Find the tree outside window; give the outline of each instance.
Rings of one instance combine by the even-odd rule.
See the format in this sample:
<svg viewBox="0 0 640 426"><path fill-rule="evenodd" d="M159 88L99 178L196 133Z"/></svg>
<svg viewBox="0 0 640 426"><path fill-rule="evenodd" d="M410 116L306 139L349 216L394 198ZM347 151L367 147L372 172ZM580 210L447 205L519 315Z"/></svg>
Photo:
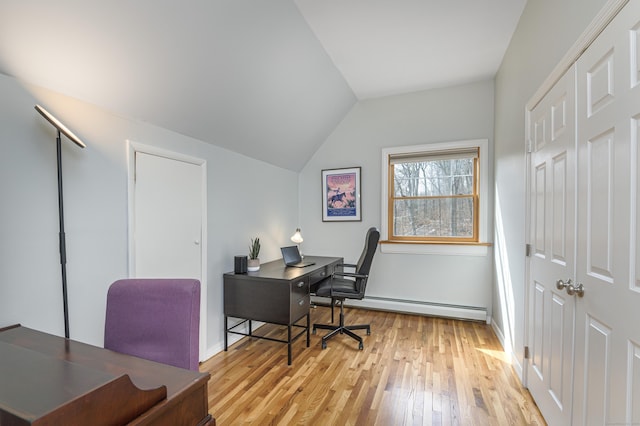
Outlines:
<svg viewBox="0 0 640 426"><path fill-rule="evenodd" d="M389 239L403 241L438 242L455 241L478 242L478 208L479 204L478 187L478 147L389 155L389 198L388 203Z"/></svg>

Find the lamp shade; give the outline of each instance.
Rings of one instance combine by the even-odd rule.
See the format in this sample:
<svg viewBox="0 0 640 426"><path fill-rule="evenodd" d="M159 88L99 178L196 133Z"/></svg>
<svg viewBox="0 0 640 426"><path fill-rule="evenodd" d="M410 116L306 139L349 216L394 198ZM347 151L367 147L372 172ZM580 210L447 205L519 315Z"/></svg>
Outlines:
<svg viewBox="0 0 640 426"><path fill-rule="evenodd" d="M303 237L302 237L300 228L297 228L294 234L291 238L291 241L297 244L299 244L303 242Z"/></svg>
<svg viewBox="0 0 640 426"><path fill-rule="evenodd" d="M41 106L39 105L35 105L35 109L48 121L56 128L60 131L72 141L76 144L82 148L85 148L86 146L79 138L60 121Z"/></svg>

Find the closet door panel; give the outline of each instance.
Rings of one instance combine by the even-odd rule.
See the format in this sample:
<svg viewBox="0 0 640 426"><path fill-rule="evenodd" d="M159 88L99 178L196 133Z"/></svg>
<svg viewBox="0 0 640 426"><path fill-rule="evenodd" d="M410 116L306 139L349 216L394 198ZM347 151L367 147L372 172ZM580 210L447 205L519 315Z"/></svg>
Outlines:
<svg viewBox="0 0 640 426"><path fill-rule="evenodd" d="M527 385L543 415L549 424L569 424L571 419L573 351L573 336L575 300L557 287L558 280L567 283L575 274L575 70L571 68L530 113L529 120L531 124L529 131L532 148L530 170L530 240L532 244L528 282L529 317L528 342L530 357L527 366Z"/></svg>
<svg viewBox="0 0 640 426"><path fill-rule="evenodd" d="M586 265L587 273L595 278L609 283L613 281L612 270L613 250L612 246L613 240L613 232L614 194L613 181L614 165L613 161L614 147L614 131L608 130L602 135L598 135L593 139L586 142L586 192L585 196L586 206L579 204L579 206L584 208L587 215L584 227L586 242Z"/></svg>
<svg viewBox="0 0 640 426"><path fill-rule="evenodd" d="M574 405L574 424L630 424L639 417L637 405L640 374L637 374L636 349L640 343L640 293L638 289L638 262L637 247L639 218L637 122L640 115L640 92L638 88L638 29L640 25L640 2L630 1L577 61L577 136L578 162L576 283L584 286L583 298L577 293L576 314Z"/></svg>

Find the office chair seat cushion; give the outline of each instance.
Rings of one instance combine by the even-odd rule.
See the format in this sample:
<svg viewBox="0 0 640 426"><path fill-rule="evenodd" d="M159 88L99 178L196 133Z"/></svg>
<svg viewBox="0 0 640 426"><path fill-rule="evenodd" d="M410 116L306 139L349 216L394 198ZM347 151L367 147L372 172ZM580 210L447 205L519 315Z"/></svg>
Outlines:
<svg viewBox="0 0 640 426"><path fill-rule="evenodd" d="M316 295L322 297L345 298L360 298L358 289L357 289L355 281L346 279L334 278L321 282L316 291Z"/></svg>

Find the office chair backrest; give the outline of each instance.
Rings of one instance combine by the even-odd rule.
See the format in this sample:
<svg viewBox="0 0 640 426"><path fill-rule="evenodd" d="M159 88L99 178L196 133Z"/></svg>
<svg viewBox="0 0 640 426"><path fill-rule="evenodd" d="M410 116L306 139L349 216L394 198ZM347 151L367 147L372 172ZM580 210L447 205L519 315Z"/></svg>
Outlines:
<svg viewBox="0 0 640 426"><path fill-rule="evenodd" d="M377 246L380 236L380 234L377 228L371 227L367 232L365 239L365 244L361 255L356 265L356 273L361 274L368 275L371 267L372 262Z"/></svg>

